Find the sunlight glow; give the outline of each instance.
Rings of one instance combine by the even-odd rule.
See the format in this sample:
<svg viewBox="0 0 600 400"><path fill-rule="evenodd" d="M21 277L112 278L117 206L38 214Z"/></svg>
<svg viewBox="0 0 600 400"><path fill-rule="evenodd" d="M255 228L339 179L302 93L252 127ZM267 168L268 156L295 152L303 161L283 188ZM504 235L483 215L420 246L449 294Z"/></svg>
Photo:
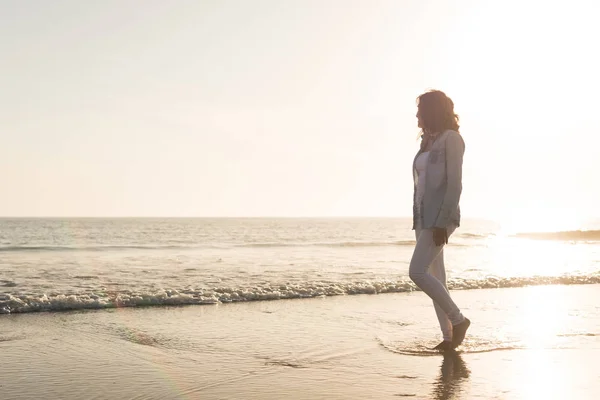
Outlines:
<svg viewBox="0 0 600 400"><path fill-rule="evenodd" d="M542 206L535 209L525 208L518 208L510 210L497 218L501 226L501 233L508 235L517 233L544 232L560 232L580 230L584 229L586 223L589 219L575 208L569 210L546 208Z"/></svg>

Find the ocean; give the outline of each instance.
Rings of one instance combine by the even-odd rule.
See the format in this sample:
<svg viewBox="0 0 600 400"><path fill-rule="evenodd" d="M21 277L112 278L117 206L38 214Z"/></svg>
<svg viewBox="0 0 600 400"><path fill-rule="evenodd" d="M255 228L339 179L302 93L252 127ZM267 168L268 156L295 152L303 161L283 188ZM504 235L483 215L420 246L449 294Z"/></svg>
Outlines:
<svg viewBox="0 0 600 400"><path fill-rule="evenodd" d="M0 218L0 313L10 313L147 306L206 304L343 295L416 291L408 276L408 268L415 241L410 218L94 218L51 219ZM444 250L450 289L474 289L539 285L600 283L600 225L593 225L586 231L505 233L500 224L488 221L465 219Z"/></svg>

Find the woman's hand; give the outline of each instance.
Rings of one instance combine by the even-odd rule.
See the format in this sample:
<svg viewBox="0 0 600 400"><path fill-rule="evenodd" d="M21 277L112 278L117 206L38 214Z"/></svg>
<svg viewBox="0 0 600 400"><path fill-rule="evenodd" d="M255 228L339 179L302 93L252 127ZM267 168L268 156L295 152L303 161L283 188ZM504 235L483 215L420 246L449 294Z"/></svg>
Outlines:
<svg viewBox="0 0 600 400"><path fill-rule="evenodd" d="M448 239L447 230L444 228L439 228L435 227L437 228L433 228L433 239L436 246L440 246L448 243Z"/></svg>

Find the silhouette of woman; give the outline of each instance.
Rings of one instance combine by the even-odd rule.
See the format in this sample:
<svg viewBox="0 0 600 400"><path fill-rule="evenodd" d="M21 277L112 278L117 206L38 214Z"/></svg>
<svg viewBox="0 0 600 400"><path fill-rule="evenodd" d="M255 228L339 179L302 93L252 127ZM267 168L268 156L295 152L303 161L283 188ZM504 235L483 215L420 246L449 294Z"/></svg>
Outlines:
<svg viewBox="0 0 600 400"><path fill-rule="evenodd" d="M459 132L458 117L454 112L454 103L442 91L434 90L423 94L417 98L418 111L417 115L418 125L421 130L421 146L413 162L414 193L413 202L413 226L417 241L410 264L409 275L412 281L433 300L435 310L442 330L443 341L434 348L442 351L457 348L464 340L470 321L464 317L457 306L451 298L446 285L446 276L443 255L443 249L449 237L460 224L460 212L459 201L462 189L462 167L465 144Z"/></svg>

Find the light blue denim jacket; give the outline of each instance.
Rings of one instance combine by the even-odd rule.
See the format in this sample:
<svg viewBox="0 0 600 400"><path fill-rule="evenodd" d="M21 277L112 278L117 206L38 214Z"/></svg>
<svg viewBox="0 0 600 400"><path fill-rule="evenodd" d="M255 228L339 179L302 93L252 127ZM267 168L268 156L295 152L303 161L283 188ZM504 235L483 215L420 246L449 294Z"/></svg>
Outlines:
<svg viewBox="0 0 600 400"><path fill-rule="evenodd" d="M435 227L446 228L451 224L460 226L460 211L459 202L462 190L462 168L465 145L461 135L457 132L452 130L446 130L435 141L432 146L428 157L425 190L419 214L416 200L417 172L415 166L416 159L421 153L420 149L413 162L414 193L413 198L413 230L421 217L422 229L430 229Z"/></svg>

